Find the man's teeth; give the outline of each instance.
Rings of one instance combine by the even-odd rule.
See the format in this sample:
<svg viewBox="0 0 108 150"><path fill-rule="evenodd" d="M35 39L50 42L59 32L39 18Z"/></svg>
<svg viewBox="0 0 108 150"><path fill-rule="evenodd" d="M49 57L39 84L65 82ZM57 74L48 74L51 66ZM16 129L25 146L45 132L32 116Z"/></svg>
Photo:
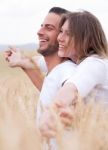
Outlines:
<svg viewBox="0 0 108 150"><path fill-rule="evenodd" d="M40 42L46 42L48 40L40 40Z"/></svg>

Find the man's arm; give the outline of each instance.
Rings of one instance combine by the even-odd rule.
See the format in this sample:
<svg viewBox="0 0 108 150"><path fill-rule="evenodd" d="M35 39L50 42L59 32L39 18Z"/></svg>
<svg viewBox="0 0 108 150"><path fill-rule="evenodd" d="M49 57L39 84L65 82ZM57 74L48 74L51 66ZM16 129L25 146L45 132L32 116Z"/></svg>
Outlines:
<svg viewBox="0 0 108 150"><path fill-rule="evenodd" d="M40 69L36 63L37 62L34 62L31 58L25 57L26 58L22 57L24 58L19 62L19 67L23 68L22 69L27 75L38 90L41 91L42 86L44 78L44 74Z"/></svg>
<svg viewBox="0 0 108 150"><path fill-rule="evenodd" d="M9 50L5 52L5 58L7 62L8 62L10 67L21 67L22 69L28 76L36 87L40 91L42 87L44 76L45 75L41 72L40 68L36 65L36 61L34 64L33 61L33 60L25 56L20 52L22 51L20 51L15 48L11 47L10 49L9 47Z"/></svg>
<svg viewBox="0 0 108 150"><path fill-rule="evenodd" d="M44 74L42 73L38 67L37 68L33 70L34 69L30 69L22 68L23 70L28 76L31 80L32 82L40 92L41 90L44 78Z"/></svg>

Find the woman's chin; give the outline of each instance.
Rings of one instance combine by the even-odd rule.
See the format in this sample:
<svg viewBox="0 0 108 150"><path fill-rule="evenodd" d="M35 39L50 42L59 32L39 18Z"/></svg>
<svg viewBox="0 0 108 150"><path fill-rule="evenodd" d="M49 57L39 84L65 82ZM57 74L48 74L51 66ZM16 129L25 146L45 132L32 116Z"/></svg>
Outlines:
<svg viewBox="0 0 108 150"><path fill-rule="evenodd" d="M65 57L64 54L64 52L60 51L58 51L58 56L61 57Z"/></svg>

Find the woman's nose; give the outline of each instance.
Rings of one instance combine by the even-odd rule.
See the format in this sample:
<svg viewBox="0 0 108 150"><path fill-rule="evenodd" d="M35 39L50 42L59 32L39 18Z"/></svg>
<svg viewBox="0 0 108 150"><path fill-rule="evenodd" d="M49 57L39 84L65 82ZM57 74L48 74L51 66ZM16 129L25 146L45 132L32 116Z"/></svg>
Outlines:
<svg viewBox="0 0 108 150"><path fill-rule="evenodd" d="M57 38L58 42L61 41L63 41L64 40L63 35L64 34L60 33Z"/></svg>

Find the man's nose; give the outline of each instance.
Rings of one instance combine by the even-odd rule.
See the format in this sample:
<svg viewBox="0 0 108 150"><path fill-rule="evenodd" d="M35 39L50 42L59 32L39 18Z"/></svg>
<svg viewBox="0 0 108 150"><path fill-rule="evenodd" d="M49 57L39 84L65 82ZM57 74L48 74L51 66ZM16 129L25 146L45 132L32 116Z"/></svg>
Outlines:
<svg viewBox="0 0 108 150"><path fill-rule="evenodd" d="M37 35L41 35L44 34L44 28L42 27L38 30Z"/></svg>

